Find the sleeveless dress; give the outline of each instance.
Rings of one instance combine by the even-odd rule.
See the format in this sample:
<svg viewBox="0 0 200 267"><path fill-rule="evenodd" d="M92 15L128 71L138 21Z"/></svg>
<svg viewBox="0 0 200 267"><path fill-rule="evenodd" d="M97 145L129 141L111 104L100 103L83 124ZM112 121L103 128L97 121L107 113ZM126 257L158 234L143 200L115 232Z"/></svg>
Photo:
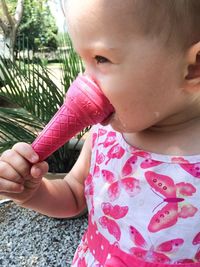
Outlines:
<svg viewBox="0 0 200 267"><path fill-rule="evenodd" d="M85 181L85 195L87 202L89 215L88 228L75 254L72 265L74 267L101 267L105 266L122 267L192 267L200 267L200 155L190 156L168 156L148 152L129 145L124 139L121 133L116 132L109 126L95 125L93 129L93 144L90 173Z"/></svg>

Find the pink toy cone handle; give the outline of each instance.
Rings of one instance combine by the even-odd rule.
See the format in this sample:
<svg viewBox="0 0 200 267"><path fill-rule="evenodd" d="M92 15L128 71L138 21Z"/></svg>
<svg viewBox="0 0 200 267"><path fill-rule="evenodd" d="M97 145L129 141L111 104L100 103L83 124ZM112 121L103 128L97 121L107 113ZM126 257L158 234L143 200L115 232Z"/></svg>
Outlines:
<svg viewBox="0 0 200 267"><path fill-rule="evenodd" d="M99 88L95 83L85 76L79 76L72 84L68 90L65 102L50 121L32 144L32 146L36 153L39 155L40 161L44 160L59 148L75 135L88 126L101 122L107 118L114 110L108 99L104 96L102 92Z"/></svg>

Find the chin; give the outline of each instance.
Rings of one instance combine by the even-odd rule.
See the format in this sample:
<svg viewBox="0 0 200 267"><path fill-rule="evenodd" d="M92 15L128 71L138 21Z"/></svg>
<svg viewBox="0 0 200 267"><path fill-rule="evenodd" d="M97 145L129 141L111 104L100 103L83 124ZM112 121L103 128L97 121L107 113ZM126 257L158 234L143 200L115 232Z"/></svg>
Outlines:
<svg viewBox="0 0 200 267"><path fill-rule="evenodd" d="M127 126L117 123L109 123L114 130L121 133L125 133L129 134L133 133L131 134L139 133L143 132L149 129L149 127L137 127L131 126L125 125Z"/></svg>
<svg viewBox="0 0 200 267"><path fill-rule="evenodd" d="M122 133L132 133L136 132L135 129L132 129L123 125L120 124L110 123L111 127L116 131Z"/></svg>
<svg viewBox="0 0 200 267"><path fill-rule="evenodd" d="M136 127L136 125L130 124L132 125L128 124L127 125L124 121L123 123L122 121L116 113L113 113L110 117L100 124L102 124L104 126L109 125L116 131L122 133L133 133L140 132L146 129L143 128L145 127Z"/></svg>

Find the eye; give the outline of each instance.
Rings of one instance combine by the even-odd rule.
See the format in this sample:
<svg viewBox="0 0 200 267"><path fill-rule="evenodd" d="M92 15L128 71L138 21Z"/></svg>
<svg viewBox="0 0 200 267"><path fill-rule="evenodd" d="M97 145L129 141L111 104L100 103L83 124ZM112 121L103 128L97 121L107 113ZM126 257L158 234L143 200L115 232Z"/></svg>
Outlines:
<svg viewBox="0 0 200 267"><path fill-rule="evenodd" d="M102 56L98 55L97 55L93 58L96 60L97 64L101 64L108 63L111 62L106 58Z"/></svg>

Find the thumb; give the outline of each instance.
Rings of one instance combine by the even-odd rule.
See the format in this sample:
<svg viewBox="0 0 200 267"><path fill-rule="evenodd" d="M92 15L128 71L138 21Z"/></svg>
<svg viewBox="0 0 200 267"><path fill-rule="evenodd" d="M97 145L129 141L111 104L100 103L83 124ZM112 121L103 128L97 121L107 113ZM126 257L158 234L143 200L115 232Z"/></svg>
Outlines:
<svg viewBox="0 0 200 267"><path fill-rule="evenodd" d="M43 161L44 162L40 162L33 165L30 171L31 176L37 180L38 179L40 180L48 171L48 169L49 167L47 162Z"/></svg>
<svg viewBox="0 0 200 267"><path fill-rule="evenodd" d="M25 181L24 186L27 189L34 189L38 187L38 186L41 182L42 178L48 171L48 166L47 162L40 162L35 164L31 167L30 174Z"/></svg>

